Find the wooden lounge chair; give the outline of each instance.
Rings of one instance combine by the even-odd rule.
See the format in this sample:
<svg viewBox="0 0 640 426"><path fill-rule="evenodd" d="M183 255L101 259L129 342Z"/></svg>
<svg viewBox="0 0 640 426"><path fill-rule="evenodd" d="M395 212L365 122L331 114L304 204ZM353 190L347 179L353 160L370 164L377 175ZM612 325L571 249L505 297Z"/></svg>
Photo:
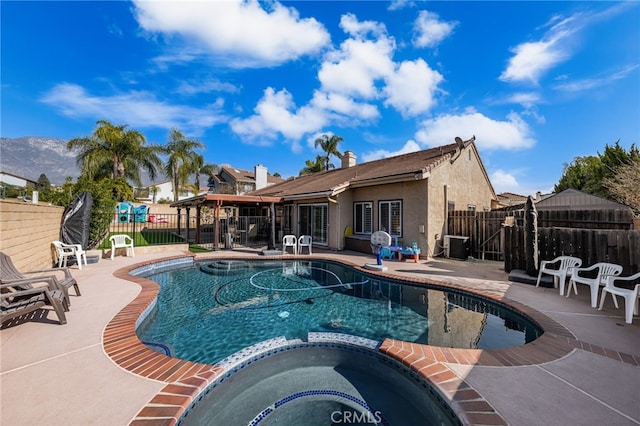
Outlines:
<svg viewBox="0 0 640 426"><path fill-rule="evenodd" d="M63 305L64 295L63 291L58 289L51 291L48 286L38 287L22 290L17 289L11 284L0 284L1 293L0 296L0 322L4 323L18 317L25 315L42 308L46 305L52 305L60 323L65 325L67 321L64 311Z"/></svg>
<svg viewBox="0 0 640 426"><path fill-rule="evenodd" d="M71 275L69 268L53 268L23 272L19 271L15 266L9 256L0 251L0 283L5 284L13 284L22 289L29 288L29 285L35 282L51 282L55 289L63 290L66 301L66 306L70 305L69 293L68 288L73 287L77 296L81 296L77 281ZM61 278L55 274L64 274L64 277Z"/></svg>

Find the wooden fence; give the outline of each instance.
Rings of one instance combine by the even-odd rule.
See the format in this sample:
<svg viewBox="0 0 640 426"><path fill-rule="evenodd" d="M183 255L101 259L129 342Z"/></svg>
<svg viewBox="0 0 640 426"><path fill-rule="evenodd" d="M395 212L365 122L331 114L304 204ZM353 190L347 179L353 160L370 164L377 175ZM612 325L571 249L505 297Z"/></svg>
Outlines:
<svg viewBox="0 0 640 426"><path fill-rule="evenodd" d="M551 260L558 256L569 255L582 259L582 265L587 266L600 262L608 262L618 264L623 267L623 275L630 275L640 271L640 230L616 230L561 228L553 228L538 228L538 238L539 260ZM515 269L526 269L524 250L524 227L503 227L505 253L504 254L505 271L509 272Z"/></svg>
<svg viewBox="0 0 640 426"><path fill-rule="evenodd" d="M633 232L633 217L630 210L610 209L608 210L543 210L538 212L539 248L539 260L548 260L562 254L577 253L573 255L582 258L584 264L592 264L602 260L627 265L625 270L638 271L638 231ZM524 210L506 211L501 210L486 212L462 211L450 211L448 217L448 234L470 237L470 255L481 259L505 261L505 269L524 269L523 257L524 253L523 238Z"/></svg>

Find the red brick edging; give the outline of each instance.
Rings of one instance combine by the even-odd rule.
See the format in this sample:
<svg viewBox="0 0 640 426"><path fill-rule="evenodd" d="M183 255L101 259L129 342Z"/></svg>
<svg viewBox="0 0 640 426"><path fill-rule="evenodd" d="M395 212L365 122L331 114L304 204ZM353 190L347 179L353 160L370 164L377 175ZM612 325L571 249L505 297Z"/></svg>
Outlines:
<svg viewBox="0 0 640 426"><path fill-rule="evenodd" d="M565 327L540 312L520 303L487 291L473 291L467 287L439 281L403 277L402 280L418 284L427 284L477 294L485 298L506 304L536 322L544 331L543 335L531 343L511 348L490 350L446 348L386 339L379 348L380 352L400 361L432 384L448 402L464 424L507 425L503 417L475 390L445 364L461 364L485 366L516 366L542 364L562 358L577 348L640 367L640 357L617 352L606 348L577 340ZM135 331L137 320L155 299L159 291L159 284L145 278L131 275L130 271L151 264L186 257L174 256L136 264L116 271L113 276L139 284L142 289L137 297L119 312L107 325L103 333L103 347L105 352L116 364L133 374L168 383L137 415L130 426L152 426L174 425L200 393L224 371L220 366L190 362L162 355L150 349L139 340ZM337 261L358 269L362 268L330 257L314 255L314 259ZM399 277L366 270L366 272L396 279ZM282 256L263 257L270 260L282 259Z"/></svg>

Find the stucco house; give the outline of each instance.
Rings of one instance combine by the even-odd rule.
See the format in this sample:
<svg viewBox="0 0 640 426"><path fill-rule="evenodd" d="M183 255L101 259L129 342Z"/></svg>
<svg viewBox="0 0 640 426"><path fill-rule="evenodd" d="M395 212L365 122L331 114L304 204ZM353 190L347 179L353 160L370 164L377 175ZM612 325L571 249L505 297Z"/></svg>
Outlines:
<svg viewBox="0 0 640 426"><path fill-rule="evenodd" d="M134 196L140 201L147 203L155 203L162 199L173 201L174 197L172 182L168 180L166 181L154 183L141 188L134 188ZM178 198L180 200L192 197L195 195L191 189L180 191ZM206 189L201 189L201 192L206 192ZM154 196L154 189L155 191L155 199Z"/></svg>
<svg viewBox="0 0 640 426"><path fill-rule="evenodd" d="M266 167L259 165L255 166L254 171L245 170L236 168L229 165L223 165L218 173L212 176L209 180L208 186L210 193L230 194L241 195L252 191L283 182L282 178L269 174Z"/></svg>
<svg viewBox="0 0 640 426"><path fill-rule="evenodd" d="M475 138L466 141L456 138L456 143L356 165L356 156L350 150L343 154L341 168L288 179L284 182L249 193L252 196L267 196L280 198L281 219L275 214L283 234L311 235L315 245L340 250L346 248L370 252L369 240L372 232L383 229L402 245L411 245L415 242L420 248L423 256L433 254L435 245L446 234L448 210L489 210L496 196L474 142Z"/></svg>
<svg viewBox="0 0 640 426"><path fill-rule="evenodd" d="M384 230L402 245L418 244L422 257L433 255L436 244L440 244L447 229L448 210L489 210L496 201L496 195L474 142L475 138L466 141L456 138L456 143L393 157L357 164L355 155L349 151L344 153L340 168L292 178L242 195L207 193L171 204L179 210L186 209L187 216L195 214L197 224L202 206L211 208L216 218L221 219L226 208L244 206L239 209L241 216L250 207L258 215L270 216L271 238L277 246L285 234L312 235L314 245L336 250L349 249L371 252L370 238L373 231ZM214 241L219 241L225 226L216 226L214 230ZM196 224L196 236L200 227Z"/></svg>

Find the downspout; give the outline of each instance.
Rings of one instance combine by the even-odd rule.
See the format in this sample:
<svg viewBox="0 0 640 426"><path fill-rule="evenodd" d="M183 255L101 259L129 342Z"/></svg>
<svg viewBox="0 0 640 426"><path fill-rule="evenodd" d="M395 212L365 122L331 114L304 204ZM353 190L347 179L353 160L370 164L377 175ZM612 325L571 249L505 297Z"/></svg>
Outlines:
<svg viewBox="0 0 640 426"><path fill-rule="evenodd" d="M339 230L341 229L340 222L341 218L340 209L340 204L337 199L340 195L336 195L336 199L331 198L330 194L327 198L328 201L333 203L337 205L337 223L335 227L336 229L336 234L338 234ZM336 235L336 247L338 250L342 250L340 236L341 235ZM330 226L330 223L328 223L328 226Z"/></svg>

